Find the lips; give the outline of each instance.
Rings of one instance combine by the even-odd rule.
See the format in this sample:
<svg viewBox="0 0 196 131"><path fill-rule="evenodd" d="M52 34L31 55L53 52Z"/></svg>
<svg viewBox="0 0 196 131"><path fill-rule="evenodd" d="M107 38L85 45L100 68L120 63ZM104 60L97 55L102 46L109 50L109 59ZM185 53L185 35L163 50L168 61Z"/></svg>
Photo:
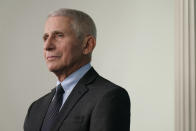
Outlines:
<svg viewBox="0 0 196 131"><path fill-rule="evenodd" d="M48 61L58 59L60 56L47 56L47 60L50 60Z"/></svg>

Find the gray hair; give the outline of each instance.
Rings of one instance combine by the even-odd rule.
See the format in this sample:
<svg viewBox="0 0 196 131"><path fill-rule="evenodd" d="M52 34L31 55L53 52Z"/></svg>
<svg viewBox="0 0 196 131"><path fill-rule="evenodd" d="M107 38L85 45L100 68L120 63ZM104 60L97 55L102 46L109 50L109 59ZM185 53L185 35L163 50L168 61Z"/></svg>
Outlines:
<svg viewBox="0 0 196 131"><path fill-rule="evenodd" d="M68 17L72 19L72 27L75 32L77 36L80 40L83 40L86 35L92 35L96 40L96 37L97 33L95 24L92 18L87 14L81 11L73 9L62 8L57 10L56 10L50 13L49 13L48 17L59 16L63 16Z"/></svg>

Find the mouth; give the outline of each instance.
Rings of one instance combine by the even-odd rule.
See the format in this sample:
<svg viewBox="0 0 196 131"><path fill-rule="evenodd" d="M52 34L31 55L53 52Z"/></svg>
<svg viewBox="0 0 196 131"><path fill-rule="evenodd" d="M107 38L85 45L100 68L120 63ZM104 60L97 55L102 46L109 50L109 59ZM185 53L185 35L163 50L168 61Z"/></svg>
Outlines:
<svg viewBox="0 0 196 131"><path fill-rule="evenodd" d="M61 56L47 56L47 60L51 61L59 58Z"/></svg>

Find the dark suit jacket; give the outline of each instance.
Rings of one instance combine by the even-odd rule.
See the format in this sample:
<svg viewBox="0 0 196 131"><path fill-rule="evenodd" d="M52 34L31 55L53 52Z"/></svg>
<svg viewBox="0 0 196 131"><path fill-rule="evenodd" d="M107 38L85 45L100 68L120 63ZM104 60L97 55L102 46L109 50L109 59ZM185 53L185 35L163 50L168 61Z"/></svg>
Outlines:
<svg viewBox="0 0 196 131"><path fill-rule="evenodd" d="M58 119L54 125L51 131L129 131L130 127L130 102L128 94L124 89L99 76L92 67L81 79L75 87L66 101L63 106L59 114ZM55 87L52 91L34 102L30 105L24 124L24 131L40 131L43 121L50 103L52 99L55 92Z"/></svg>

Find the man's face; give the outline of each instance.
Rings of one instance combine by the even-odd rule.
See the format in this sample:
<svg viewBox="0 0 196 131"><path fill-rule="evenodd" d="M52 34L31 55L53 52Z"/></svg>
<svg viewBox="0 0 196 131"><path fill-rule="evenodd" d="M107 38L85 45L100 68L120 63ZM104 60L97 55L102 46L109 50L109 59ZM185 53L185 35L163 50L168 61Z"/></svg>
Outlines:
<svg viewBox="0 0 196 131"><path fill-rule="evenodd" d="M69 69L72 66L82 60L82 45L80 41L76 36L75 32L73 31L71 23L71 19L68 17L58 16L54 16L56 17L49 17L46 22L45 27L43 39L44 39L44 57L49 70L52 72L57 72L65 69Z"/></svg>

